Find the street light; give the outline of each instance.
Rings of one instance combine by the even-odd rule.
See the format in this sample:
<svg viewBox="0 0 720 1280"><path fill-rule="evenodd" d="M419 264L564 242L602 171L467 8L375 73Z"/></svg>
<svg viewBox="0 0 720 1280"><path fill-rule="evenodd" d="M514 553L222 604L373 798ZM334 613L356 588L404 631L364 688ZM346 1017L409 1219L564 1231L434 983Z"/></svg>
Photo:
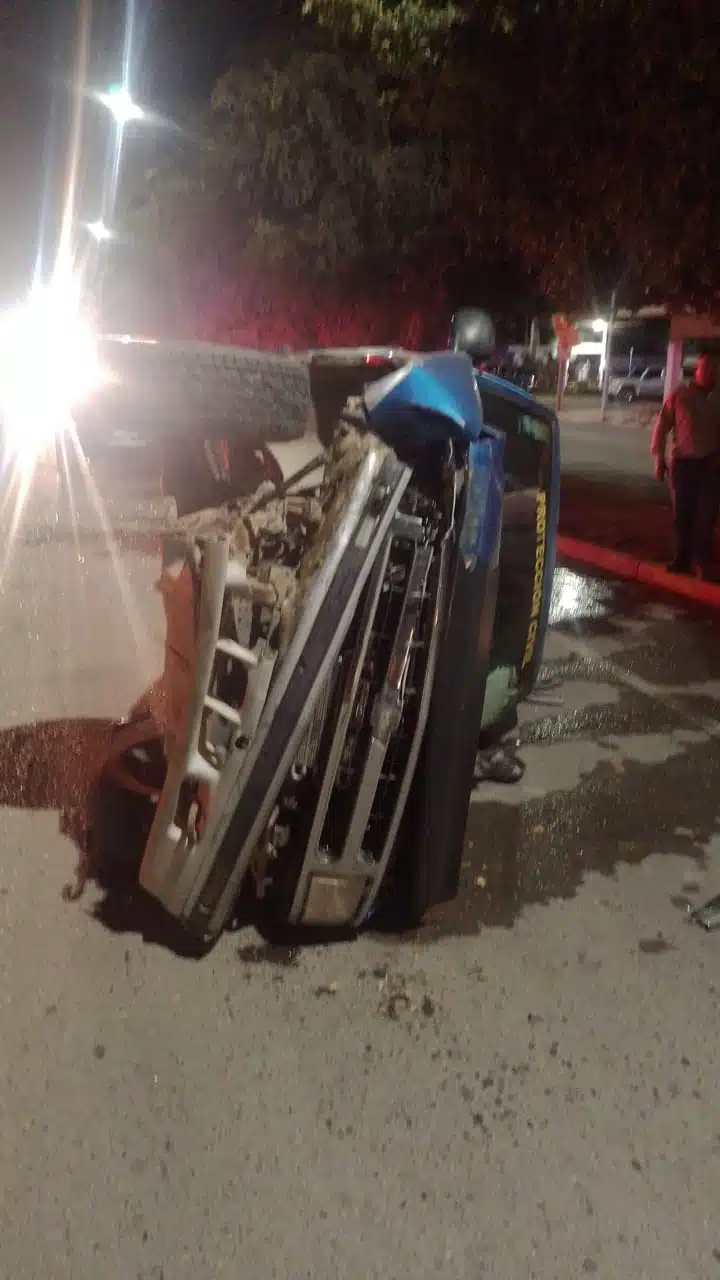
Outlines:
<svg viewBox="0 0 720 1280"><path fill-rule="evenodd" d="M608 358L608 346L610 330L609 322L603 318L597 318L592 321L592 330L601 337L601 347L599 367L599 378L601 389L604 384L604 380L605 370Z"/></svg>
<svg viewBox="0 0 720 1280"><path fill-rule="evenodd" d="M609 390L611 354L611 349L614 325L616 320L617 306L617 289L612 290L609 318L607 321L601 321L604 327L603 331L601 363L602 372L601 383L601 421L605 421L607 417Z"/></svg>
<svg viewBox="0 0 720 1280"><path fill-rule="evenodd" d="M113 233L101 217L91 222L85 224L87 230L97 243L103 243L113 239Z"/></svg>
<svg viewBox="0 0 720 1280"><path fill-rule="evenodd" d="M144 120L146 112L133 99L126 85L118 85L111 88L106 92L97 94L97 100L110 111L118 126L122 128L135 121Z"/></svg>

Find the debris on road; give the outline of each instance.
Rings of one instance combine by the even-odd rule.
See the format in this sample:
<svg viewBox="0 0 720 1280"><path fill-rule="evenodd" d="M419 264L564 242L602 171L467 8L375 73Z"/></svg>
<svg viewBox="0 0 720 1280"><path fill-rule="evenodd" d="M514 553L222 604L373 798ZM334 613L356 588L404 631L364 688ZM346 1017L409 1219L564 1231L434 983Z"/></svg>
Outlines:
<svg viewBox="0 0 720 1280"><path fill-rule="evenodd" d="M720 927L720 893L707 902L691 912L691 919L698 924L710 931Z"/></svg>
<svg viewBox="0 0 720 1280"><path fill-rule="evenodd" d="M521 780L525 772L525 765L513 747L509 743L477 751L474 772L474 781L475 785L485 782L496 782L510 785Z"/></svg>

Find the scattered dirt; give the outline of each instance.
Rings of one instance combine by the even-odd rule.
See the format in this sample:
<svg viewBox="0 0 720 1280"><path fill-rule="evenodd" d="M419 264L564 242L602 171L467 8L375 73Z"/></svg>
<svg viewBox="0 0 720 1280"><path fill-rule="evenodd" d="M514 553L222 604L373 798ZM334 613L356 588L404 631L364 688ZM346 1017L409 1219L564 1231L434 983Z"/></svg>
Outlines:
<svg viewBox="0 0 720 1280"><path fill-rule="evenodd" d="M662 954L675 949L674 945L662 936L658 936L653 938L639 940L638 948L641 953L649 955L655 955Z"/></svg>
<svg viewBox="0 0 720 1280"><path fill-rule="evenodd" d="M250 944L238 948L238 958L247 965L266 965L284 967L296 967L298 960L298 953L296 948L289 947L266 943Z"/></svg>

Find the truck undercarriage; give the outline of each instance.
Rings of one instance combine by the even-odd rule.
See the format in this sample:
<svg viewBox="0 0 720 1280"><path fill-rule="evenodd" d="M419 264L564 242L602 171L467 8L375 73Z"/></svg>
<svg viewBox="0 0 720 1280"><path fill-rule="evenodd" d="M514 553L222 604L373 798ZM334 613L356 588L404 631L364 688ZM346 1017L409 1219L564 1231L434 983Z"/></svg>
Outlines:
<svg viewBox="0 0 720 1280"><path fill-rule="evenodd" d="M221 485L179 467L184 487L178 517L166 530L160 586L167 620L164 671L114 733L103 776L144 797L154 813L138 873L139 883L204 948L213 944L233 915L241 895L250 896L267 925L353 932L375 918L403 927L418 924L430 906L455 895L480 727L493 702L491 675L504 698L519 675L528 639L514 627L510 659L491 662L491 649L504 627L497 603L502 515L502 438L491 430L464 440L464 418L482 420L469 362L455 355L420 358L394 352L369 365L351 353L310 360L310 416L302 406L297 362L289 372L292 395L281 404L286 423L291 402L294 439L311 420L318 454L289 480L265 460L275 427L266 385L253 402L269 408L268 421L236 438L224 455L235 460ZM445 421L454 413L462 415L449 433Z"/></svg>

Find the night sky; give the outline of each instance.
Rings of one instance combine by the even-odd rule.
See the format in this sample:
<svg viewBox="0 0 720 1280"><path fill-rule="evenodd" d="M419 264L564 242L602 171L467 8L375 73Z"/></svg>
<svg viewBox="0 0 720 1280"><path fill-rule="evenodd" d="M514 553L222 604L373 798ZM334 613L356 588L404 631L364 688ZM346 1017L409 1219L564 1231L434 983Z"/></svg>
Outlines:
<svg viewBox="0 0 720 1280"><path fill-rule="evenodd" d="M77 6L68 0L0 0L0 190L2 194L2 217L0 221L0 298L13 297L26 283L40 238L41 210L57 207L53 197L64 171L69 102L66 85L72 64ZM189 102L205 99L231 51L275 18L273 5L257 0L214 0L135 0L133 89L138 99L171 116ZM119 80L127 9L124 0L94 0L90 54L90 81L100 87ZM102 113L90 106L89 133L103 127ZM52 219L45 219L45 243L52 244ZM92 216L92 209L85 208L80 216Z"/></svg>

